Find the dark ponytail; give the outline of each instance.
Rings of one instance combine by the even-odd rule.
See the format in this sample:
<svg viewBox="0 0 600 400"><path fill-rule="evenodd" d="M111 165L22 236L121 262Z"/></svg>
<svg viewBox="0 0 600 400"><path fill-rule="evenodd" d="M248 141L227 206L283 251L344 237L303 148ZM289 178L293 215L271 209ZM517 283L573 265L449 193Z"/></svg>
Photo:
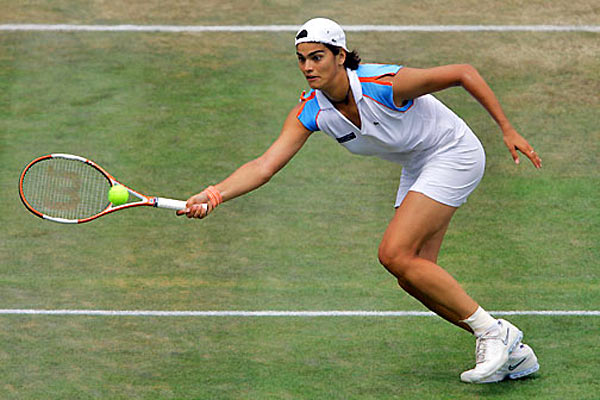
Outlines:
<svg viewBox="0 0 600 400"><path fill-rule="evenodd" d="M345 67L352 70L356 70L361 62L361 58L356 50L350 52L346 52L346 58L344 64ZM343 48L327 44L323 44L335 55L338 55Z"/></svg>

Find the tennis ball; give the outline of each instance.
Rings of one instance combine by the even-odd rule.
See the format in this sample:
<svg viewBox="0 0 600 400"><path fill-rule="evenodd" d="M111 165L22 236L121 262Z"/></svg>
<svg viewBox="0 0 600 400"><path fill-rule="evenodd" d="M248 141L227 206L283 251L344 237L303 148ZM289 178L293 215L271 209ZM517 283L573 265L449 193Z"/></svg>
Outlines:
<svg viewBox="0 0 600 400"><path fill-rule="evenodd" d="M111 187L108 193L108 199L112 204L116 206L124 204L128 201L129 197L128 190L124 186L120 185L116 185Z"/></svg>

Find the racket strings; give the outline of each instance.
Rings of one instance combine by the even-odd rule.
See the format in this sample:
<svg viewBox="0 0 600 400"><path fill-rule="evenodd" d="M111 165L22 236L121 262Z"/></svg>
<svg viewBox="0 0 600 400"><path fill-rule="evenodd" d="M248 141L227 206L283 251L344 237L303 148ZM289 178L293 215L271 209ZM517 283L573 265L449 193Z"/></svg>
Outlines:
<svg viewBox="0 0 600 400"><path fill-rule="evenodd" d="M98 214L108 207L107 192L111 185L107 177L95 168L82 162L75 160L56 158L51 158L34 163L27 171L23 179L23 194L30 206L39 212L51 217L69 219L82 219Z"/></svg>

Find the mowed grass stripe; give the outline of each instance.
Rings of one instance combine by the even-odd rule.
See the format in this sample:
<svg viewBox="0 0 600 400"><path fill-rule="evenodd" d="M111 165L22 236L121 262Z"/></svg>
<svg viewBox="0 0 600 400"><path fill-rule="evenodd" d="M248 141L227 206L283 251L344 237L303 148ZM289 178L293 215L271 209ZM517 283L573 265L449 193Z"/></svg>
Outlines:
<svg viewBox="0 0 600 400"><path fill-rule="evenodd" d="M109 25L44 24L1 24L0 30L7 31L74 31L97 32L222 32L295 32L300 28L296 25L219 25L215 26L201 25L135 25L131 24ZM600 25L343 25L344 29L349 32L600 32Z"/></svg>

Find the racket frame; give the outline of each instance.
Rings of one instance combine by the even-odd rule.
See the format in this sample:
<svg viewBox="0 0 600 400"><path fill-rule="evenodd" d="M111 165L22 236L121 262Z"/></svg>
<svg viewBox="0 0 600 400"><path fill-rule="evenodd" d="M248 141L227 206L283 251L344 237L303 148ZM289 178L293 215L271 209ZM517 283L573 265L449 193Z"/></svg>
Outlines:
<svg viewBox="0 0 600 400"><path fill-rule="evenodd" d="M149 206L174 210L182 210L186 209L186 202L184 201L154 196L147 196L132 189L120 182L104 169L94 162L83 157L64 153L54 153L39 157L30 162L24 169L20 176L19 183L19 193L21 200L27 209L35 215L43 219L58 223L69 224L78 224L88 222L113 212L129 208L144 206ZM23 182L26 174L31 166L41 161L47 160L54 158L59 158L81 162L94 168L102 174L107 179L111 186L120 185L126 188L130 195L131 195L139 200L121 205L115 206L107 200L107 207L102 211L92 216L80 219L69 219L53 217L40 212L30 205L25 196L23 189Z"/></svg>

